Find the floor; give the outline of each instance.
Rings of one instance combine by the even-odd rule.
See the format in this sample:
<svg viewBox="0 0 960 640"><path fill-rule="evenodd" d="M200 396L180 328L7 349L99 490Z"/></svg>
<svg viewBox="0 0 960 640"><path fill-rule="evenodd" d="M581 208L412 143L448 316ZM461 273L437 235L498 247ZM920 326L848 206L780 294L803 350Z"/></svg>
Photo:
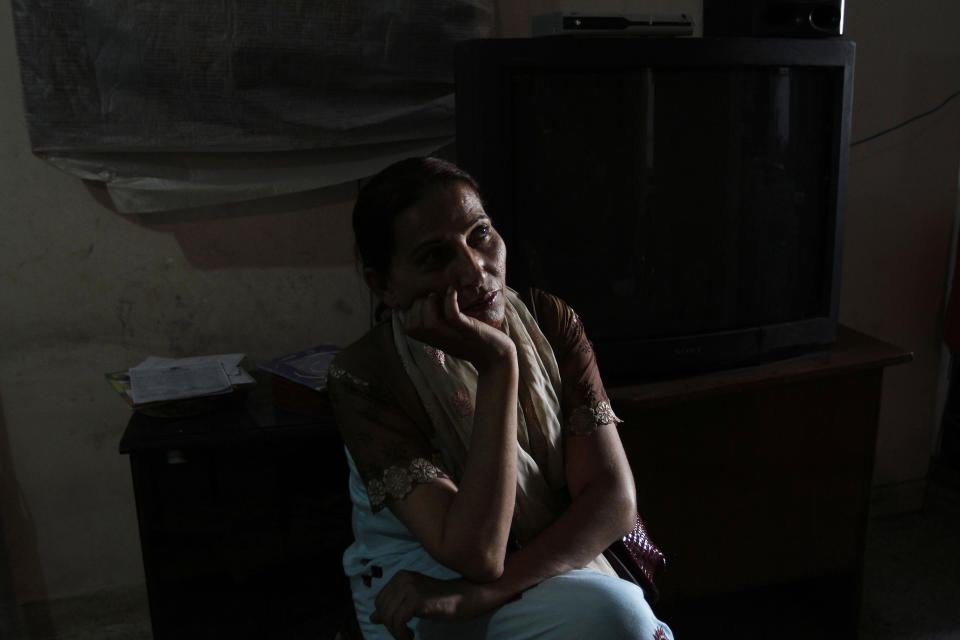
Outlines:
<svg viewBox="0 0 960 640"><path fill-rule="evenodd" d="M933 640L960 639L960 483L948 478L947 482L931 482L922 511L872 519L869 525L859 637L864 640ZM24 607L0 607L0 637L4 640L147 640L151 638L145 589L102 592L93 596ZM736 634L727 631L720 637L784 637L780 634Z"/></svg>
<svg viewBox="0 0 960 640"><path fill-rule="evenodd" d="M924 506L921 512L874 519L870 521L865 561L864 595L861 616L861 637L866 640L889 640L900 639L933 640L960 639L960 485L955 478L929 484Z"/></svg>
<svg viewBox="0 0 960 640"><path fill-rule="evenodd" d="M4 640L152 640L145 587L105 591L90 596L52 601L46 603L12 607L0 608L0 637Z"/></svg>

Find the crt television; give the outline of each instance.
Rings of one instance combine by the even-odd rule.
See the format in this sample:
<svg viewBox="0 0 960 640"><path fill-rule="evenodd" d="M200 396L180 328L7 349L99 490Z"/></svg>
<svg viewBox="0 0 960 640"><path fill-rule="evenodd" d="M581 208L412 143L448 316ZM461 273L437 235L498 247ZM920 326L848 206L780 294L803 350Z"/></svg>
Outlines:
<svg viewBox="0 0 960 640"><path fill-rule="evenodd" d="M651 380L782 357L834 341L836 337L853 84L854 44L850 41L731 38L551 38L466 41L456 47L456 161L478 179L486 207L507 243L507 283L518 290L533 285L562 297L578 312L595 346L601 371L610 382Z"/></svg>

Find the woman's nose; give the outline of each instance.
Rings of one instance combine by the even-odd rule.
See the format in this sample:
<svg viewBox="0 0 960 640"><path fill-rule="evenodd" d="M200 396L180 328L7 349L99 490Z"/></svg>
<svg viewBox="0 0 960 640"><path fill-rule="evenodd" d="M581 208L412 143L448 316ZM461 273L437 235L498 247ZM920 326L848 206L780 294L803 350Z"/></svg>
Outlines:
<svg viewBox="0 0 960 640"><path fill-rule="evenodd" d="M458 288L467 287L474 287L482 285L484 270L484 257L479 253L468 247L463 247L458 253L457 257L452 266L454 271L453 276L454 283Z"/></svg>

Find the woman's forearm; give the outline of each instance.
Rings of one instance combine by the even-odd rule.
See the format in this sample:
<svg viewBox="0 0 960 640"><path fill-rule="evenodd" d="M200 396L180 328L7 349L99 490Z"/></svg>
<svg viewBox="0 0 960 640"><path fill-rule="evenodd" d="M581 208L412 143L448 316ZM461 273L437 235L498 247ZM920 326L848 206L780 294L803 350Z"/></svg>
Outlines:
<svg viewBox="0 0 960 640"><path fill-rule="evenodd" d="M499 579L487 585L494 599L493 606L498 606L524 590L548 578L586 566L614 542L629 532L636 520L635 493L622 485L614 478L608 478L586 487L561 516L522 548L507 557L503 573Z"/></svg>
<svg viewBox="0 0 960 640"><path fill-rule="evenodd" d="M396 602L406 612L400 619L405 623L412 616L450 620L470 618L490 611L506 603L519 593L548 578L586 565L631 527L636 514L632 491L616 492L602 482L584 490L562 516L524 547L507 558L505 569L498 579L489 582L468 579L438 580L416 573L399 571L378 596L377 609L372 620L376 622L387 622L387 613L397 610ZM628 526L626 516L632 518Z"/></svg>
<svg viewBox="0 0 960 640"><path fill-rule="evenodd" d="M404 330L411 337L473 364L478 374L471 436L458 487L448 481L424 485L403 501L389 505L436 560L472 580L485 581L496 579L501 573L515 505L517 456L517 389L519 376L516 346L507 333L459 311L457 288L450 284L441 299L436 292L414 300L404 316Z"/></svg>
<svg viewBox="0 0 960 640"><path fill-rule="evenodd" d="M469 579L484 582L495 579L501 574L514 511L517 476L517 395L518 371L515 350L506 357L479 372L473 428L464 470L457 492L444 516L441 538L442 562L458 570Z"/></svg>

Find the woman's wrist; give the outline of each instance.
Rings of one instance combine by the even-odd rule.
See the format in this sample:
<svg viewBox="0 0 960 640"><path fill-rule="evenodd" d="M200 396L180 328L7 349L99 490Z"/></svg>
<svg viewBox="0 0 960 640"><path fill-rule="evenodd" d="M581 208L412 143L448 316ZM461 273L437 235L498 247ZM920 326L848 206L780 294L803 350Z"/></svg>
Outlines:
<svg viewBox="0 0 960 640"><path fill-rule="evenodd" d="M507 373L518 370L518 364L516 348L515 344L504 334L504 340L498 344L492 345L485 357L478 357L473 360L474 367L476 368L479 375L491 373Z"/></svg>
<svg viewBox="0 0 960 640"><path fill-rule="evenodd" d="M468 585L463 603L465 613L470 616L477 615L491 611L511 601L516 595L503 588L506 586L501 579L486 583L467 582Z"/></svg>

